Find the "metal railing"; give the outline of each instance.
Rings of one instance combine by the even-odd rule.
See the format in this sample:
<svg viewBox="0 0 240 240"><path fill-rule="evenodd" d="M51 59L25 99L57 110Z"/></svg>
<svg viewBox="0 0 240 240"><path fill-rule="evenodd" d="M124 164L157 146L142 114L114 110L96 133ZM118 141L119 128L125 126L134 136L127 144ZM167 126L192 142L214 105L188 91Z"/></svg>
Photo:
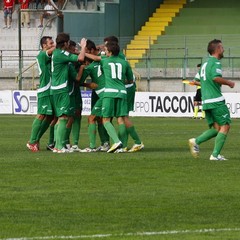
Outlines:
<svg viewBox="0 0 240 240"><path fill-rule="evenodd" d="M29 66L21 71L15 78L15 82L22 86L24 82L24 89L33 90L37 89L38 85L38 83L36 81L36 76L37 78L36 71L36 66L37 62L36 61ZM20 83L21 80L21 85Z"/></svg>
<svg viewBox="0 0 240 240"><path fill-rule="evenodd" d="M19 60L19 51L18 49L14 50L12 49L10 50L0 50L0 69L3 68L18 68ZM22 61L23 63L23 68L29 66L29 64L33 63L35 60L38 53L38 50L21 50Z"/></svg>
<svg viewBox="0 0 240 240"><path fill-rule="evenodd" d="M197 64L203 62L207 56L199 56L191 57L186 55L182 57L172 57L166 52L170 49L163 49L165 52L164 56L153 57L149 54L141 58L131 58L127 59L131 62L131 60L138 60L138 64L137 62L134 69L138 74L138 79L146 79L149 81L157 79L159 80L164 79L183 79L192 78L196 75L197 67L196 69ZM38 53L38 50L22 50L21 52L22 72L22 82L31 81L26 85L33 89L36 87L36 79L38 79L38 75L36 74L35 59ZM18 50L0 50L0 70L3 69L6 71L8 69L13 72L13 79L21 79L21 73L18 68L19 66L19 57ZM226 56L221 60L223 69L223 76L230 79L240 79L240 56ZM0 73L0 78L4 78L3 77Z"/></svg>
<svg viewBox="0 0 240 240"><path fill-rule="evenodd" d="M196 65L203 62L207 59L204 57L189 57L157 57L151 58L147 57L139 58L132 58L127 60L138 60L140 63L135 64L135 68L141 76L141 77L149 80L154 79L159 79L157 80L166 79L181 79L192 78L195 76L197 69ZM240 56L238 57L226 57L221 60L223 71L223 76L230 79L240 79Z"/></svg>

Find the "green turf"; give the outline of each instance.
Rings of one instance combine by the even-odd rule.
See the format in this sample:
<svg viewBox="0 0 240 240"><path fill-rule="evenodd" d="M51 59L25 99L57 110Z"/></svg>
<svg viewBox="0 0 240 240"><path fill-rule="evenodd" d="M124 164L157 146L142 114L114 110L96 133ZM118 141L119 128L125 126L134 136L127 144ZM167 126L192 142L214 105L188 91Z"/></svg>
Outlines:
<svg viewBox="0 0 240 240"><path fill-rule="evenodd" d="M16 116L0 115L0 190L0 240L9 238L14 239L24 238L28 240L47 239L121 239L133 240L182 239L186 240L239 239L240 234L239 221L240 217L239 152L239 120L234 119L231 130L224 148L222 154L231 160L218 162L208 160L214 144L213 140L201 145L201 154L199 159L192 159L188 149L187 140L191 137L196 136L206 128L206 122L202 120L193 120L189 118L132 118L145 145L143 152L121 154L89 153L55 154L45 150L48 134L43 137L41 144L41 152L33 153L27 150L25 145L29 137L33 116ZM80 147L87 147L88 142L86 117L83 120ZM95 234L110 234L100 237ZM133 144L130 140L129 147Z"/></svg>

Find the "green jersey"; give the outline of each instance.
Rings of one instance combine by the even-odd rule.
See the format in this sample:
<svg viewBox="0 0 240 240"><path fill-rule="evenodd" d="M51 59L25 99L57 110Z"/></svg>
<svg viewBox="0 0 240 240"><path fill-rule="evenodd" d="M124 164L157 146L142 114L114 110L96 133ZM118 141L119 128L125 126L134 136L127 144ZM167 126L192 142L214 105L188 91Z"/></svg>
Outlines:
<svg viewBox="0 0 240 240"><path fill-rule="evenodd" d="M98 86L95 90L95 91L97 94L98 95L102 93L103 93L105 85L105 79L102 71L101 68L100 62L97 62L93 61L93 62L84 68L83 74L81 78L80 82L84 82L88 76L90 76L92 81L93 82L97 84Z"/></svg>
<svg viewBox="0 0 240 240"><path fill-rule="evenodd" d="M59 49L55 49L53 52L52 61L52 67L51 69L52 73L52 77L51 90L52 94L56 94L69 92L68 82L69 80L69 62L77 62L78 60L78 56L74 54L72 54L67 51Z"/></svg>
<svg viewBox="0 0 240 240"><path fill-rule="evenodd" d="M40 82L37 92L38 98L39 98L51 95L50 94L51 75L51 56L48 56L47 52L45 51L40 51L37 57L36 57L38 69L39 70Z"/></svg>
<svg viewBox="0 0 240 240"><path fill-rule="evenodd" d="M68 83L69 95L75 95L75 84L76 80L77 72L73 63L70 62L68 66L69 66L69 71L68 69L69 75Z"/></svg>
<svg viewBox="0 0 240 240"><path fill-rule="evenodd" d="M200 70L200 76L201 88L202 98L203 110L212 109L224 104L225 104L225 100L221 92L221 85L215 82L214 78L218 77L222 77L222 67L220 61L216 58L211 56L208 60L208 61L203 64Z"/></svg>
<svg viewBox="0 0 240 240"><path fill-rule="evenodd" d="M122 51L120 51L118 57L122 58L122 59L126 60L126 57Z"/></svg>
<svg viewBox="0 0 240 240"><path fill-rule="evenodd" d="M126 77L129 81L133 80L133 75L132 70L128 62L118 56L110 56L110 57L102 59L101 62L102 67L105 77L105 84L104 97L118 98L122 98L126 99L127 98L127 94L125 86L125 81Z"/></svg>
<svg viewBox="0 0 240 240"><path fill-rule="evenodd" d="M195 74L194 80L200 82L200 69L196 75ZM201 89L201 85L196 87L198 88L196 89Z"/></svg>

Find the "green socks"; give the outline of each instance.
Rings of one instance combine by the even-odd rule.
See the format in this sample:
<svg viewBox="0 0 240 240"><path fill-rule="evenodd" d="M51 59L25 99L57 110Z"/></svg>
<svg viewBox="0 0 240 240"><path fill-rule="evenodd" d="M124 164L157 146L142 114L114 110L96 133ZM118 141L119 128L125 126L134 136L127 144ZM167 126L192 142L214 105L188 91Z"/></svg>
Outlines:
<svg viewBox="0 0 240 240"><path fill-rule="evenodd" d="M98 123L98 131L101 143L102 146L105 142L110 142L108 133L107 132L103 124L99 123L101 124Z"/></svg>
<svg viewBox="0 0 240 240"><path fill-rule="evenodd" d="M200 144L216 136L215 141L214 149L212 155L215 157L217 157L221 151L221 150L223 147L227 137L227 135L223 133L217 131L216 129L212 128L206 131L196 138L196 144Z"/></svg>
<svg viewBox="0 0 240 240"><path fill-rule="evenodd" d="M47 120L43 120L40 128L38 134L37 139L38 143L39 141L43 135L47 130L50 124L51 123Z"/></svg>
<svg viewBox="0 0 240 240"><path fill-rule="evenodd" d="M128 140L126 128L125 124L120 124L118 127L118 134L119 138L121 141L123 145L123 148L127 147L127 140Z"/></svg>
<svg viewBox="0 0 240 240"><path fill-rule="evenodd" d="M50 125L49 128L49 138L48 145L53 144L54 144L54 137L55 125Z"/></svg>
<svg viewBox="0 0 240 240"><path fill-rule="evenodd" d="M90 142L90 148L92 149L96 148L96 125L94 122L93 124L89 124L88 127L88 131Z"/></svg>
<svg viewBox="0 0 240 240"><path fill-rule="evenodd" d="M215 128L210 128L212 129L209 129L201 134L201 135L196 138L196 144L200 144L216 136L217 136L218 132Z"/></svg>
<svg viewBox="0 0 240 240"><path fill-rule="evenodd" d="M116 143L120 142L120 141L117 134L115 129L111 122L108 121L104 123L104 127L106 128L108 134L112 139L114 143Z"/></svg>
<svg viewBox="0 0 240 240"><path fill-rule="evenodd" d="M63 119L63 118L59 120L59 122L56 133L56 144L55 148L59 149L60 150L64 147L63 144L64 140L65 141L66 134L67 128L66 130L66 125L68 121L67 119Z"/></svg>
<svg viewBox="0 0 240 240"><path fill-rule="evenodd" d="M141 144L141 141L136 131L134 126L130 126L132 127L127 128L127 133L131 136L135 143L136 144Z"/></svg>
<svg viewBox="0 0 240 240"><path fill-rule="evenodd" d="M72 128L70 127L71 128L67 127L66 128L65 137L63 143L64 147L66 144L70 144L70 135Z"/></svg>
<svg viewBox="0 0 240 240"><path fill-rule="evenodd" d="M227 137L227 135L223 133L219 132L216 137L215 140L215 144L214 149L212 155L215 157L217 157L220 153L223 147Z"/></svg>
<svg viewBox="0 0 240 240"><path fill-rule="evenodd" d="M43 121L37 118L35 118L32 125L32 129L30 138L29 143L32 144L37 142L38 134L40 130L42 122Z"/></svg>
<svg viewBox="0 0 240 240"><path fill-rule="evenodd" d="M81 115L80 117L76 117L75 116L74 121L72 125L72 131L73 145L78 145L79 141L79 138L81 126Z"/></svg>

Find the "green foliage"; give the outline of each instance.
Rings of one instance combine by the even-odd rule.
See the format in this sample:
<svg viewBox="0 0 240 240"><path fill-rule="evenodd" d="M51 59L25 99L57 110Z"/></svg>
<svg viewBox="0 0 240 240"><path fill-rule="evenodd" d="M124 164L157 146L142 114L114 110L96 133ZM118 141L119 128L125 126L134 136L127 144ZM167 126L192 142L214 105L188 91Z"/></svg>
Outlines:
<svg viewBox="0 0 240 240"><path fill-rule="evenodd" d="M45 149L48 138L48 131L43 137L41 144L41 151L36 153L30 152L26 147L26 143L29 138L33 116L25 116L1 115L0 120L0 167L1 171L0 184L0 240L10 238L43 239L43 237L59 236L50 239L59 239L64 235L66 240L78 235L75 239L84 239L84 235L91 239L127 239L140 240L172 239L197 240L220 239L239 239L240 232L239 225L240 210L239 159L239 127L238 120L233 120L232 128L222 153L230 161L209 161L209 157L213 148L214 140L201 144L200 159L193 159L189 152L187 140L200 134L207 126L205 120L194 120L187 118L131 118L145 145L145 149L141 152L116 154L98 153L87 153L55 154ZM82 123L80 148L88 147L87 120L84 116ZM102 238L92 236L97 234L110 234ZM134 143L129 138L129 148Z"/></svg>

